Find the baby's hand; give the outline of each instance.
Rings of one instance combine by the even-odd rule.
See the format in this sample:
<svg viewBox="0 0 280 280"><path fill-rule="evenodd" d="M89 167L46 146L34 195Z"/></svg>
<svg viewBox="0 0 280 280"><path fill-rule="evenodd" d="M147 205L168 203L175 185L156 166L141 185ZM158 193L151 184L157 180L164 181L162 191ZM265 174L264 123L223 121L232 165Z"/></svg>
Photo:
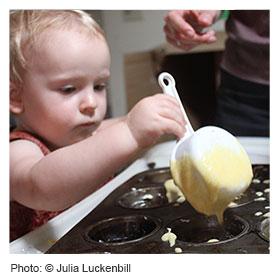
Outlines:
<svg viewBox="0 0 280 280"><path fill-rule="evenodd" d="M175 98L162 94L156 94L156 95L142 99L141 101L136 104L128 114L125 120L127 125L131 132L139 147L144 148L149 146L155 143L162 135L167 134L173 134L180 138L184 135L185 131L185 125L186 123L182 114L178 103Z"/></svg>

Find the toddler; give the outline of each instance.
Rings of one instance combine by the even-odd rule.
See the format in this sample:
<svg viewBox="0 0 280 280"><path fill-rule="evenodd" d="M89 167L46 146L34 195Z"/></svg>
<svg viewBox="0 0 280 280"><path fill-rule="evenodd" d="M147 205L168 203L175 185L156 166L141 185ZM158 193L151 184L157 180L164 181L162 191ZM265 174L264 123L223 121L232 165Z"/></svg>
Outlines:
<svg viewBox="0 0 280 280"><path fill-rule="evenodd" d="M178 137L183 136L185 122L175 99L162 93L143 99L124 117L104 121L106 110L106 88L110 73L110 55L103 31L89 15L82 11L30 10L11 11L10 20L11 27L10 48L10 110L16 121L16 127L10 134L10 240L13 240L43 224L63 210L80 201L101 186L119 169L134 159L144 149L151 146L164 134L172 134Z"/></svg>

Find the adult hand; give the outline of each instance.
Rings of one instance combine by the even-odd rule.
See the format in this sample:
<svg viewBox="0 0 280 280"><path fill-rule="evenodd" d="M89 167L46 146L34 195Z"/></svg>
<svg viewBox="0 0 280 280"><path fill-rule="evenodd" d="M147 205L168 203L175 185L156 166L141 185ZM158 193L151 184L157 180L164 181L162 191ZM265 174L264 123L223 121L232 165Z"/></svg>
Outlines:
<svg viewBox="0 0 280 280"><path fill-rule="evenodd" d="M165 19L164 31L166 36L166 40L171 44L178 48L189 50L201 44L207 44L212 43L216 41L216 36L214 30L210 30L204 31L205 28L210 27L214 23L217 18L219 14L219 10L177 10L169 12L166 16Z"/></svg>

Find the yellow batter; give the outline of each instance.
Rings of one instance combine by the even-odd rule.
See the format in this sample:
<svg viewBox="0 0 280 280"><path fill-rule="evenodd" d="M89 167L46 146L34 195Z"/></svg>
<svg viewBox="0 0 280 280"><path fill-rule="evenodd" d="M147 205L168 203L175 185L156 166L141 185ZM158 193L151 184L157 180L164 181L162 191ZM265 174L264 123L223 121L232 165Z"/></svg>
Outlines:
<svg viewBox="0 0 280 280"><path fill-rule="evenodd" d="M177 237L174 233L171 232L171 228L167 228L168 232L164 234L163 235L161 238L161 240L165 242L169 242L171 248L172 247L175 245L175 244Z"/></svg>
<svg viewBox="0 0 280 280"><path fill-rule="evenodd" d="M223 221L223 212L231 201L248 187L252 179L253 175L251 164L246 152L241 148L239 152L235 152L228 148L223 147L216 145L199 160L194 159L189 156L185 155L179 160L173 161L171 163L171 172L176 185L179 186L185 197L197 211L209 215L216 215L221 224Z"/></svg>
<svg viewBox="0 0 280 280"><path fill-rule="evenodd" d="M182 203L185 201L185 198L183 194L179 188L174 184L174 180L172 179L170 179L164 182L164 186L166 191L166 196L168 200L169 203L171 203L175 202Z"/></svg>

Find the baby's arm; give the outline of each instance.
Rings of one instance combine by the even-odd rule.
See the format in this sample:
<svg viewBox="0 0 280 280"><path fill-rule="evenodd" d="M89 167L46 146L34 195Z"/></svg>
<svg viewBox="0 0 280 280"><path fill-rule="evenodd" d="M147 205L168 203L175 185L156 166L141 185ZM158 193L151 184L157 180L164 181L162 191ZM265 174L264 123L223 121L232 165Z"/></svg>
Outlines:
<svg viewBox="0 0 280 280"><path fill-rule="evenodd" d="M25 140L18 140L10 144L10 170L11 198L31 208L49 210L62 210L74 204L91 193L107 181L117 170L136 157L141 150L152 145L160 136L167 133L174 134L180 137L184 134L184 121L177 103L172 97L161 94L146 98L139 102L126 117L102 130L97 131L90 137L80 142L57 150L44 157L39 148L32 143Z"/></svg>
<svg viewBox="0 0 280 280"><path fill-rule="evenodd" d="M10 175L11 199L31 208L51 211L62 210L74 204L91 193L95 190L110 178L118 168L124 166L127 161L133 158L138 149L137 145L130 134L128 129L124 122L120 122L105 129L80 142L57 150L45 156L35 144L25 140L21 140L15 141L10 144Z"/></svg>
<svg viewBox="0 0 280 280"><path fill-rule="evenodd" d="M124 117L119 117L106 119L103 121L102 122L98 128L97 131L100 131L109 127L110 126L115 124L124 120L125 117L123 116Z"/></svg>

